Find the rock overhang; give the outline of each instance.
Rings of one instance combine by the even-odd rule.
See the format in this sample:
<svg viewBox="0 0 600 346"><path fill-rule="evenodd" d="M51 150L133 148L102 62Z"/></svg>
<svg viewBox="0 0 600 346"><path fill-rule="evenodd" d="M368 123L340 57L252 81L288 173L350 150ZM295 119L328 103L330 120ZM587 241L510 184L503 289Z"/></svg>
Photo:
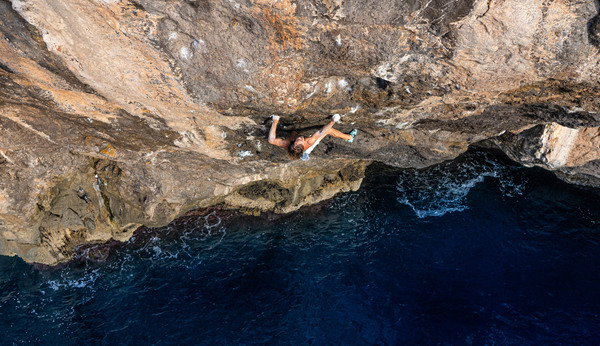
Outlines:
<svg viewBox="0 0 600 346"><path fill-rule="evenodd" d="M457 156L480 141L500 148L516 161L556 171L560 178L579 184L599 185L598 129L599 109L597 24L598 10L595 2L491 1L358 1L153 1L1 0L0 37L0 250L5 254L17 254L31 261L51 263L68 259L78 244L111 239L127 239L138 225L160 226L191 209L220 203L252 213L271 210L283 213L357 187L367 164L373 160L400 167L425 167ZM271 113L283 116L278 134L285 136L294 130L310 136L334 113L342 115L339 130L360 129L354 144L327 139L315 150L309 163L290 162L283 151L266 143ZM76 194L81 188L89 198L87 202Z"/></svg>

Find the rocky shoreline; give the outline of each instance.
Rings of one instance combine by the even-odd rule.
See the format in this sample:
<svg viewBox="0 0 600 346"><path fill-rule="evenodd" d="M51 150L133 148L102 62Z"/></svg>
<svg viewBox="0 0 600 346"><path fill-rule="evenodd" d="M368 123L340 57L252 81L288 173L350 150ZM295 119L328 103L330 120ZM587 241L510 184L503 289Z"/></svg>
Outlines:
<svg viewBox="0 0 600 346"><path fill-rule="evenodd" d="M559 178L575 184L600 186L600 54L600 23L597 2L461 0L447 3L440 1L402 1L256 0L217 2L206 0L151 1L143 0L0 0L0 255L18 255L27 261L53 265L70 259L78 245L128 239L139 226L159 227L194 209L220 204L249 213L272 211L283 214L327 199L338 193L358 189L367 166L374 161L398 167L424 167L457 157L474 144L498 148L518 163L553 170ZM354 144L327 139L314 151L309 162L290 162L283 151L266 143L270 114L281 114L280 136L295 130L310 135L336 113L341 114L340 131L360 130Z"/></svg>

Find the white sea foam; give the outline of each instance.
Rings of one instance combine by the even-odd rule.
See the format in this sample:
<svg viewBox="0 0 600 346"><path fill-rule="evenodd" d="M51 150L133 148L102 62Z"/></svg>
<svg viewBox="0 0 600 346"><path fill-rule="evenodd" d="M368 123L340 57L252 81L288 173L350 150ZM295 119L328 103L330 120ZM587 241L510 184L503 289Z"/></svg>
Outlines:
<svg viewBox="0 0 600 346"><path fill-rule="evenodd" d="M174 266L179 267L194 268L202 262L203 255L200 253L205 250L211 250L221 244L227 233L225 227L221 226L222 220L214 211L206 215L198 217L195 221L184 222L185 226L184 231L181 233L170 226L165 227L159 234L152 236L140 250L136 254L140 256L137 260L141 259L151 262L153 266ZM174 232L180 235L175 239L171 238L169 235ZM171 259L177 259L177 261L171 261Z"/></svg>
<svg viewBox="0 0 600 346"><path fill-rule="evenodd" d="M74 278L72 274L69 270L61 272L60 277L46 282L50 288L56 291L67 288L76 288L80 289L87 288L93 290L94 284L99 277L98 270L92 270L84 272L83 276L78 278Z"/></svg>
<svg viewBox="0 0 600 346"><path fill-rule="evenodd" d="M442 216L448 213L463 211L467 209L466 198L471 190L486 179L496 179L498 187L505 197L514 197L523 194L526 182L515 182L515 173L492 157L485 154L477 154L472 158L465 161L455 161L442 164L418 171L407 171L400 175L397 187L399 194L398 201L410 207L420 219L435 216Z"/></svg>
<svg viewBox="0 0 600 346"><path fill-rule="evenodd" d="M203 217L205 221L205 226L209 231L213 228L214 228L220 225L222 221L222 219L217 216L215 211L212 212L204 217ZM211 225L209 220L211 216L218 221L215 223Z"/></svg>
<svg viewBox="0 0 600 346"><path fill-rule="evenodd" d="M419 218L423 218L433 216L441 216L450 212L459 212L468 209L464 202L465 197L468 195L469 191L479 183L484 182L484 177L493 175L485 173L471 179L464 181L451 181L446 179L442 179L443 185L439 186L422 186L423 190L416 192L417 200L414 200L406 196L399 199L400 202L411 207Z"/></svg>

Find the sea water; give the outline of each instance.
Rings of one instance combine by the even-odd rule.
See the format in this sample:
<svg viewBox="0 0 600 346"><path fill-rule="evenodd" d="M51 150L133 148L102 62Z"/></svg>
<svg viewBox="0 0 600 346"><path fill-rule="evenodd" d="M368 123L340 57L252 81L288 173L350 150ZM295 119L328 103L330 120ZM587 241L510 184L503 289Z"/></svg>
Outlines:
<svg viewBox="0 0 600 346"><path fill-rule="evenodd" d="M544 170L519 167L500 155L487 151L471 151L453 161L421 170L404 170L378 165L369 168L361 189L288 215L249 216L216 208L195 212L161 229L140 229L128 243L82 249L74 262L54 268L33 267L16 258L0 257L0 345L492 345L600 345L600 190L567 185Z"/></svg>

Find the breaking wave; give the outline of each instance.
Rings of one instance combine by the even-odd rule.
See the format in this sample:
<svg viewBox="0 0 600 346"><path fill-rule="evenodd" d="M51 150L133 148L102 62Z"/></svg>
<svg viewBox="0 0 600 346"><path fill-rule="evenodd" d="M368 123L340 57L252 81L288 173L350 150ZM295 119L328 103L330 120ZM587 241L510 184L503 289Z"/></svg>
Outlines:
<svg viewBox="0 0 600 346"><path fill-rule="evenodd" d="M525 176L517 173L522 168L515 166L508 166L489 154L480 152L476 153L468 153L463 157L453 161L446 162L421 170L403 170L398 177L397 189L399 193L398 201L410 207L419 218L434 217L439 217L451 212L461 212L468 209L467 198L471 190L488 179L493 179L504 197L514 197L522 195L527 183Z"/></svg>

